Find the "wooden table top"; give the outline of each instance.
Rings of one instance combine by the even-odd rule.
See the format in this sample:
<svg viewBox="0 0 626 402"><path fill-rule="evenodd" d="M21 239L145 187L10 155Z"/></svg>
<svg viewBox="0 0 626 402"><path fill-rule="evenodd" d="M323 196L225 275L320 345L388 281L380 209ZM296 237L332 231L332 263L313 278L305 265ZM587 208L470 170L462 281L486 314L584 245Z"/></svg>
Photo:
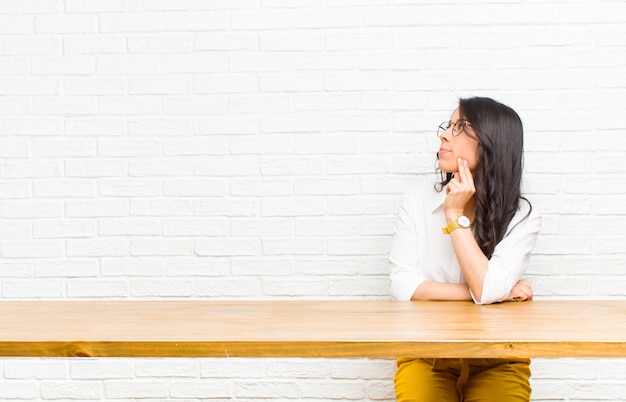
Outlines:
<svg viewBox="0 0 626 402"><path fill-rule="evenodd" d="M332 301L0 301L0 356L39 356L48 357L79 356L108 357L370 357L375 358L418 357L626 357L626 301L555 301L551 300L488 305L482 306L467 302Z"/></svg>

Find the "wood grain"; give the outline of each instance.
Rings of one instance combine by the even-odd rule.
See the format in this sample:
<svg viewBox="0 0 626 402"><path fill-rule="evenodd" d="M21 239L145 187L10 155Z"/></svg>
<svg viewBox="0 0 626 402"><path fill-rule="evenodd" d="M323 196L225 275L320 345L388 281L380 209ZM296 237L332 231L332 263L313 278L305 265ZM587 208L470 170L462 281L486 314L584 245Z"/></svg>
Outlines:
<svg viewBox="0 0 626 402"><path fill-rule="evenodd" d="M0 303L0 356L165 357L371 357L376 358L423 357L626 357L626 301L539 301L481 306L468 302L329 301L18 301Z"/></svg>

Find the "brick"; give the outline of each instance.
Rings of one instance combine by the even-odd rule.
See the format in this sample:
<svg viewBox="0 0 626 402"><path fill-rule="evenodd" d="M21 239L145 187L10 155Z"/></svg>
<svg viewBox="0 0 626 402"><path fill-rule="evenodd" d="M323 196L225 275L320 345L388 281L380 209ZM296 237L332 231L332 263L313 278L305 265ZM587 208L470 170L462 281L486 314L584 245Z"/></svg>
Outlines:
<svg viewBox="0 0 626 402"><path fill-rule="evenodd" d="M231 181L230 190L230 194L234 196L262 196L266 197L275 196L288 196L294 194L294 185L292 180L288 179L277 179L235 179Z"/></svg>
<svg viewBox="0 0 626 402"><path fill-rule="evenodd" d="M12 278L28 278L33 276L33 268L31 263L25 262L15 262L11 263L0 263L0 275L3 279Z"/></svg>
<svg viewBox="0 0 626 402"><path fill-rule="evenodd" d="M261 216L282 216L286 217L293 216L319 216L325 214L326 206L325 200L318 198L300 197L291 199L270 198L268 197L261 200Z"/></svg>
<svg viewBox="0 0 626 402"><path fill-rule="evenodd" d="M293 28L295 24L295 16L293 11L289 10L272 10L270 11L242 12L234 12L231 17L231 29L236 30L257 30L284 29Z"/></svg>
<svg viewBox="0 0 626 402"><path fill-rule="evenodd" d="M130 0L130 9L133 11L157 11L188 10L191 6L193 0L184 0L178 1L174 3L168 0Z"/></svg>
<svg viewBox="0 0 626 402"><path fill-rule="evenodd" d="M66 252L67 256L76 257L101 257L124 256L129 254L129 244L125 239L117 238L90 238L86 239L71 239L66 241Z"/></svg>
<svg viewBox="0 0 626 402"><path fill-rule="evenodd" d="M63 180L53 180L35 181L33 184L33 195L38 198L63 198L94 197L97 192L97 185L93 181L80 179L67 179Z"/></svg>
<svg viewBox="0 0 626 402"><path fill-rule="evenodd" d="M290 70L293 63L293 57L288 54L270 53L254 53L252 54L235 54L229 57L229 68L231 72L281 72Z"/></svg>
<svg viewBox="0 0 626 402"><path fill-rule="evenodd" d="M40 33L51 33L74 34L80 33L91 34L98 32L98 18L94 15L43 15L39 16L36 16L34 22L35 32Z"/></svg>
<svg viewBox="0 0 626 402"><path fill-rule="evenodd" d="M29 78L13 77L9 78L5 77L0 77L0 89L4 95L17 95L21 96L26 95L53 95L57 94L56 79L45 77L27 77Z"/></svg>
<svg viewBox="0 0 626 402"><path fill-rule="evenodd" d="M3 241L3 247L0 256L7 258L57 258L63 256L63 246L62 241L58 240L14 240L10 241Z"/></svg>
<svg viewBox="0 0 626 402"><path fill-rule="evenodd" d="M325 243L324 239L314 238L296 238L292 239L288 238L265 238L263 241L263 251L265 255L323 255L325 250Z"/></svg>
<svg viewBox="0 0 626 402"><path fill-rule="evenodd" d="M348 195L357 194L359 191L359 181L354 178L345 178L314 179L296 179L294 182L294 194L297 195Z"/></svg>
<svg viewBox="0 0 626 402"><path fill-rule="evenodd" d="M15 14L25 13L40 14L54 14L60 11L58 4L44 0L26 0L18 2L10 1L2 1L0 4L0 13Z"/></svg>
<svg viewBox="0 0 626 402"><path fill-rule="evenodd" d="M65 215L68 217L112 217L127 216L130 210L129 201L124 199L107 198L103 199L85 200L67 200L65 203Z"/></svg>
<svg viewBox="0 0 626 402"><path fill-rule="evenodd" d="M40 385L35 381L3 381L0 385L0 393L4 398L25 399L35 399L40 397L39 388L40 390Z"/></svg>
<svg viewBox="0 0 626 402"><path fill-rule="evenodd" d="M222 11L202 11L190 10L192 11L173 12L168 14L163 23L165 32L172 31L224 31L232 28L230 20L230 14Z"/></svg>
<svg viewBox="0 0 626 402"><path fill-rule="evenodd" d="M232 395L232 386L230 381L200 380L193 381L189 380L176 380L170 382L170 393L173 398L228 398Z"/></svg>
<svg viewBox="0 0 626 402"><path fill-rule="evenodd" d="M67 296L70 298L86 298L91 299L128 297L129 293L127 281L122 279L116 280L99 278L95 279L73 279L67 280Z"/></svg>
<svg viewBox="0 0 626 402"><path fill-rule="evenodd" d="M195 240L194 250L197 255L202 256L256 256L260 254L261 250L261 243L259 239L251 238L203 238Z"/></svg>
<svg viewBox="0 0 626 402"><path fill-rule="evenodd" d="M167 280L151 279L134 279L130 281L130 292L133 297L146 297L153 298L176 297L189 297L193 295L195 289L194 282L190 280L168 278Z"/></svg>
<svg viewBox="0 0 626 402"><path fill-rule="evenodd" d="M182 238L148 238L136 237L131 240L131 255L136 256L187 256L192 255L194 247L193 240Z"/></svg>
<svg viewBox="0 0 626 402"><path fill-rule="evenodd" d="M194 45L193 36L190 34L180 34L176 35L170 34L165 35L161 34L154 34L150 36L132 36L127 39L129 52L135 54L149 54L153 53L160 54L183 53L188 53L192 52Z"/></svg>
<svg viewBox="0 0 626 402"><path fill-rule="evenodd" d="M67 160L64 166L64 170L66 177L81 177L86 178L109 177L119 177L126 176L128 173L125 161L114 159L79 159L77 160Z"/></svg>
<svg viewBox="0 0 626 402"><path fill-rule="evenodd" d="M57 54L58 50L61 46L60 38L52 35L30 35L25 34L21 35L4 35L0 37L0 56L15 56L22 55L26 56L45 55L52 55Z"/></svg>
<svg viewBox="0 0 626 402"><path fill-rule="evenodd" d="M366 91L387 90L391 89L391 76L385 73L369 72L362 72L356 73L352 73L330 74L325 77L325 89L328 91Z"/></svg>
<svg viewBox="0 0 626 402"><path fill-rule="evenodd" d="M29 100L25 98L20 96L21 97L5 97L2 99L0 99L0 107L4 110L6 115L22 115L30 112L30 104ZM20 74L12 70L21 68L16 64L14 67L5 63L0 62L0 72L7 73L13 73Z"/></svg>
<svg viewBox="0 0 626 402"><path fill-rule="evenodd" d="M81 34L83 35L65 35L63 38L63 50L64 54L73 55L89 54L89 55L112 54L119 54L126 53L127 49L127 39L120 35Z"/></svg>
<svg viewBox="0 0 626 402"><path fill-rule="evenodd" d="M325 37L322 33L310 32L284 31L279 32L263 32L260 36L260 50L265 52L270 51L290 52L315 51L321 51L325 50Z"/></svg>
<svg viewBox="0 0 626 402"><path fill-rule="evenodd" d="M81 97L67 97L35 97L33 104L33 110L35 115L61 115L66 116L70 115L74 116L79 115L95 115L98 109L96 99L84 99Z"/></svg>
<svg viewBox="0 0 626 402"><path fill-rule="evenodd" d="M275 237L279 236L284 237L293 236L294 232L294 223L292 219L281 219L266 218L262 219L232 220L230 226L230 234L237 237L244 236Z"/></svg>
<svg viewBox="0 0 626 402"><path fill-rule="evenodd" d="M203 257L202 258L195 256L190 258L184 257L174 257L174 259L169 259L166 263L166 274L170 277L176 277L180 276L185 277L211 277L226 276L230 271L230 265L228 259L221 258Z"/></svg>
<svg viewBox="0 0 626 402"><path fill-rule="evenodd" d="M26 359L24 360L10 360L4 363L4 377L10 379L22 379L26 380L31 379L45 379L49 380L56 379L63 379L68 377L68 366L65 362L39 361L32 359Z"/></svg>
<svg viewBox="0 0 626 402"><path fill-rule="evenodd" d="M193 130L195 134L212 135L227 135L236 134L240 135L249 134L254 134L259 132L259 128L258 119L254 117L241 116L239 117L212 117L207 118L203 117L194 120ZM225 140L220 142L225 145ZM233 137L232 141L237 141ZM246 142L251 142L248 138Z"/></svg>
<svg viewBox="0 0 626 402"><path fill-rule="evenodd" d="M161 224L158 220L152 219L130 218L102 218L98 220L98 235L103 236L155 236L161 234Z"/></svg>
<svg viewBox="0 0 626 402"><path fill-rule="evenodd" d="M199 359L151 359L147 360L138 361L136 365L136 372L137 377L152 377L156 378L179 377L199 377L201 368L201 364Z"/></svg>
<svg viewBox="0 0 626 402"><path fill-rule="evenodd" d="M60 220L48 219L35 221L33 225L33 238L38 239L45 239L77 237L92 237L96 235L96 222L91 220L81 219L66 219Z"/></svg>
<svg viewBox="0 0 626 402"><path fill-rule="evenodd" d="M334 33L326 35L326 50L331 51L343 51L366 50L373 50L389 48L392 42L392 38L391 34L383 31L370 31L372 32L358 33Z"/></svg>
<svg viewBox="0 0 626 402"><path fill-rule="evenodd" d="M325 53L321 54L312 55L304 54L294 54L294 66L296 70L302 70L321 71L326 70L330 71L345 70L353 70L357 65L357 60L356 56L342 53Z"/></svg>
<svg viewBox="0 0 626 402"><path fill-rule="evenodd" d="M176 118L150 117L142 118L134 117L128 120L128 133L133 136L143 136L147 137L158 136L177 136L190 135L193 130L193 125L190 120L183 118Z"/></svg>
<svg viewBox="0 0 626 402"><path fill-rule="evenodd" d="M230 74L220 75L212 74L209 75L194 77L193 87L194 93L203 94L243 93L256 92L259 86L258 82L259 78L252 74Z"/></svg>
<svg viewBox="0 0 626 402"><path fill-rule="evenodd" d="M128 175L135 177L147 177L151 176L155 177L174 176L188 176L193 174L193 161L189 160L168 158L169 159L162 159L131 161L128 165Z"/></svg>
<svg viewBox="0 0 626 402"><path fill-rule="evenodd" d="M101 14L99 20L99 27L101 32L159 32L163 30L163 15L158 13L152 14L135 13L131 14Z"/></svg>
<svg viewBox="0 0 626 402"><path fill-rule="evenodd" d="M164 74L187 74L192 73L203 74L224 73L229 71L228 56L220 54L212 54L206 55L193 53L193 55L164 55L159 57L160 70Z"/></svg>
<svg viewBox="0 0 626 402"><path fill-rule="evenodd" d="M352 132L359 131L357 132L368 131L383 132L390 131L392 123L390 117L386 115L369 113L367 114L334 114L326 116L324 123L326 130L330 132L337 131Z"/></svg>
<svg viewBox="0 0 626 402"><path fill-rule="evenodd" d="M12 181L8 182L0 183L0 199L9 199L30 198L32 189L29 182L23 181Z"/></svg>
<svg viewBox="0 0 626 402"><path fill-rule="evenodd" d="M130 201L130 216L164 216L168 217L183 216L191 216L193 213L193 204L191 200L181 199L157 199L150 198L146 199L134 199Z"/></svg>
<svg viewBox="0 0 626 402"><path fill-rule="evenodd" d="M293 154L295 150L295 143L294 136L283 133L281 134L269 134L261 136L251 136L243 135L239 137L234 137L230 143L230 150L232 154L259 154L278 155Z"/></svg>
<svg viewBox="0 0 626 402"><path fill-rule="evenodd" d="M389 238L377 237L354 238L336 238L328 244L328 255L385 255L389 253L391 242Z"/></svg>
<svg viewBox="0 0 626 402"><path fill-rule="evenodd" d="M294 279L268 279L263 281L263 288L264 294L275 297L318 297L327 296L328 292L329 280L325 278L321 279L309 279L300 280Z"/></svg>
<svg viewBox="0 0 626 402"><path fill-rule="evenodd" d="M208 179L187 179L179 180L170 179L162 181L163 195L179 197L181 196L196 197L224 196L226 193L226 182L222 180Z"/></svg>
<svg viewBox="0 0 626 402"><path fill-rule="evenodd" d="M321 75L291 75L281 74L279 75L265 75L260 77L260 88L262 92L303 92L322 91L324 88L324 77Z"/></svg>
<svg viewBox="0 0 626 402"><path fill-rule="evenodd" d="M200 360L201 368L201 377L214 378L227 378L231 379L236 378L241 378L246 379L263 377L265 374L266 362L268 359L261 358L257 359L230 357L227 359L220 359L218 364L216 364L215 360Z"/></svg>
<svg viewBox="0 0 626 402"><path fill-rule="evenodd" d="M266 156L261 159L260 164L260 171L263 176L303 175L319 175L324 173L324 162L315 157L275 157Z"/></svg>
<svg viewBox="0 0 626 402"><path fill-rule="evenodd" d="M364 19L362 9L346 7L344 8L304 9L296 10L296 27L301 28L353 28L362 26Z"/></svg>
<svg viewBox="0 0 626 402"><path fill-rule="evenodd" d="M17 279L15 280L3 280L2 294L3 298L17 299L40 298L57 299L65 296L65 284L63 280L57 279ZM8 393L2 393L3 397L7 397ZM30 384L31 389L34 384ZM37 389L38 385L34 388Z"/></svg>
<svg viewBox="0 0 626 402"><path fill-rule="evenodd" d="M109 257L101 258L100 261L102 276L109 277L134 277L138 276L143 277L164 276L165 272L165 264L162 258L156 257L141 257L137 256L132 258L118 257Z"/></svg>
<svg viewBox="0 0 626 402"><path fill-rule="evenodd" d="M301 386L303 397L316 398L342 398L346 400L363 400L365 395L364 384L359 381L304 381Z"/></svg>
<svg viewBox="0 0 626 402"><path fill-rule="evenodd" d="M135 366L130 360L118 359L91 359L88 361L72 361L70 364L70 373L72 379L79 380L100 380L115 379L134 378Z"/></svg>
<svg viewBox="0 0 626 402"><path fill-rule="evenodd" d="M97 259L93 258L82 258L72 259L66 258L61 260L39 260L35 261L34 276L40 278L79 278L96 277L99 275L100 265Z"/></svg>
<svg viewBox="0 0 626 402"><path fill-rule="evenodd" d="M117 75L121 74L126 75L155 74L159 73L159 60L157 57L149 55L116 55L100 54L96 56L96 73L104 75L112 74Z"/></svg>
<svg viewBox="0 0 626 402"><path fill-rule="evenodd" d="M82 400L98 399L103 396L103 389L101 381L44 381L41 386L41 393L44 399L59 399L63 398L70 399L84 399Z"/></svg>
<svg viewBox="0 0 626 402"><path fill-rule="evenodd" d="M259 163L258 158L247 156L214 156L216 157L205 158L195 163L194 168L195 174L201 176L226 176L230 177L245 176L257 176L259 173Z"/></svg>
<svg viewBox="0 0 626 402"><path fill-rule="evenodd" d="M185 77L151 78L148 78L139 77L130 79L130 93L133 95L182 95L190 92L191 88L191 80Z"/></svg>
<svg viewBox="0 0 626 402"><path fill-rule="evenodd" d="M278 377L300 378L305 379L320 378L324 378L328 375L329 369L329 362L324 359L317 359L313 360L307 359L274 359L268 361L268 375Z"/></svg>
<svg viewBox="0 0 626 402"><path fill-rule="evenodd" d="M127 124L125 118L109 117L111 118L101 117L96 118L90 117L85 117L83 118L68 118L64 119L64 128L66 136L85 136L89 137L100 136L121 136L127 134Z"/></svg>
<svg viewBox="0 0 626 402"><path fill-rule="evenodd" d="M259 50L259 41L257 33L253 32L227 32L197 32L194 37L194 46L195 50L209 50L238 51ZM242 2L232 3L233 4L239 4Z"/></svg>
<svg viewBox="0 0 626 402"><path fill-rule="evenodd" d="M257 278L211 278L209 279L196 281L197 292L196 296L213 298L218 297L236 297L234 298L250 297L258 299L258 297L262 295L261 281Z"/></svg>
<svg viewBox="0 0 626 402"><path fill-rule="evenodd" d="M233 260L231 264L232 266L232 275L237 276L291 276L294 272L294 263L290 258L272 257L264 257L257 259L249 259L251 258Z"/></svg>
<svg viewBox="0 0 626 402"><path fill-rule="evenodd" d="M194 200L193 207L194 214L197 216L212 216L235 217L247 217L255 215L257 208L258 201L251 198L235 198L230 197L226 198L202 199Z"/></svg>
<svg viewBox="0 0 626 402"><path fill-rule="evenodd" d="M296 272L301 275L312 275L316 276L335 275L350 276L359 274L361 264L358 258L326 257L316 257L304 256L297 259Z"/></svg>
<svg viewBox="0 0 626 402"><path fill-rule="evenodd" d="M124 197L136 197L159 196L162 194L163 188L162 183L157 179L130 179L121 178L117 179L104 179L99 182L99 193L101 196Z"/></svg>
<svg viewBox="0 0 626 402"><path fill-rule="evenodd" d="M168 383L161 381L135 380L113 380L104 382L104 394L106 398L119 399L130 398L165 398L169 397Z"/></svg>
<svg viewBox="0 0 626 402"><path fill-rule="evenodd" d="M161 111L161 103L159 99L144 95L136 95L138 96L126 97L121 97L115 96L102 98L98 99L98 110L101 115L147 115L155 114Z"/></svg>
<svg viewBox="0 0 626 402"><path fill-rule="evenodd" d="M227 234L227 222L223 219L199 218L196 217L192 218L166 218L163 222L162 232L164 236L223 236Z"/></svg>

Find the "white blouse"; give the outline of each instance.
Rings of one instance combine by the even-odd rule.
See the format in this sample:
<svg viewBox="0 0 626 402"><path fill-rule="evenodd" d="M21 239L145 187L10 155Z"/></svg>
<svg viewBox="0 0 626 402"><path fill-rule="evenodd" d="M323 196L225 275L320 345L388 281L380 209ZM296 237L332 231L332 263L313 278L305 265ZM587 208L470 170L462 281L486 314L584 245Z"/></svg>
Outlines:
<svg viewBox="0 0 626 402"><path fill-rule="evenodd" d="M446 226L443 204L445 199L445 189L438 193L431 185L416 188L405 194L400 206L394 232L394 239L389 258L390 263L391 297L396 300L410 300L417 287L426 280L459 284L465 282L449 236L442 233L441 228ZM520 200L519 208L508 227L504 238L498 243L488 264L488 268L484 281L481 301L472 296L476 304L488 304L505 300L514 286L526 270L535 241L541 226L541 215L533 208L529 216L525 219L530 207L526 201Z"/></svg>

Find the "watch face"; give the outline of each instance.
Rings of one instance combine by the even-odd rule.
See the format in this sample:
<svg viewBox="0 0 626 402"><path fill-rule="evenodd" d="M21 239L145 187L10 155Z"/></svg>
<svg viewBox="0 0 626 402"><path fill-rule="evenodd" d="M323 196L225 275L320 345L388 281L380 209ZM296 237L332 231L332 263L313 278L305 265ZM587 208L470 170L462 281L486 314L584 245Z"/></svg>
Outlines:
<svg viewBox="0 0 626 402"><path fill-rule="evenodd" d="M464 216L460 216L457 220L458 224L462 227L466 228L470 227L470 221L468 217Z"/></svg>

